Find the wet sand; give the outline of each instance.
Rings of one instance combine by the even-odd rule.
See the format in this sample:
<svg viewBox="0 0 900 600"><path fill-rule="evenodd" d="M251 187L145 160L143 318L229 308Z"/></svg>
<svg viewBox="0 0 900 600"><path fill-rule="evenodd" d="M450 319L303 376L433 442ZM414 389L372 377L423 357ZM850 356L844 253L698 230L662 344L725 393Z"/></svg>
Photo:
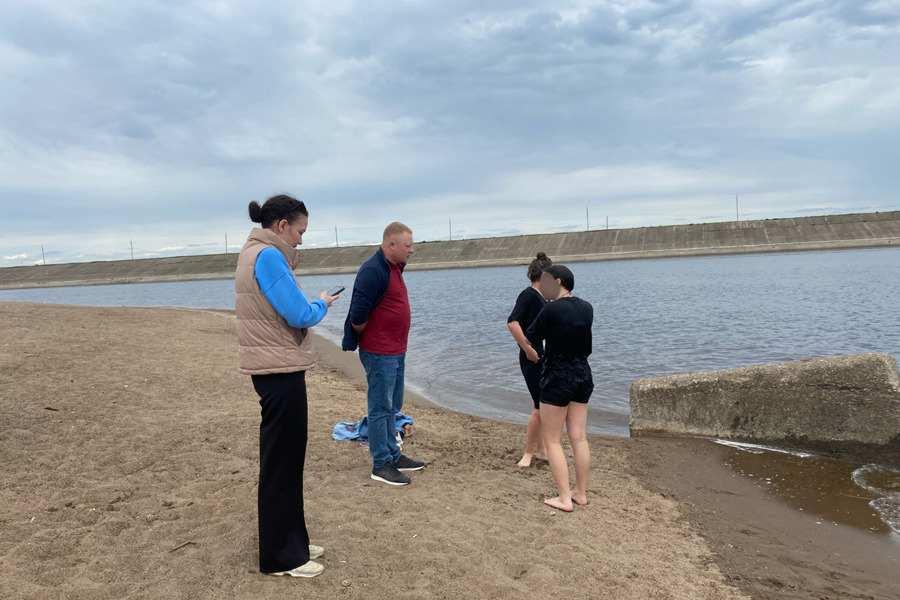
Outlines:
<svg viewBox="0 0 900 600"><path fill-rule="evenodd" d="M559 597L713 599L726 598L895 598L900 596L896 543L851 527L824 527L730 471L711 443L688 440L591 438L593 466L588 506L566 515L542 505L540 499L555 492L546 463L524 471L515 467L524 439L524 428L440 409L410 395L406 410L416 421L404 452L430 464L407 488L393 488L369 480L370 460L365 446L331 440L332 425L364 415L366 399L356 358L320 340L321 366L310 373L310 443L306 471L307 520L314 542L327 546L325 575L309 581L260 576L256 563L256 503L258 403L249 378L237 373L233 314L225 312L164 309L102 308L0 303L0 528L0 598L249 598L272 597L412 598Z"/></svg>
<svg viewBox="0 0 900 600"><path fill-rule="evenodd" d="M849 511L834 499L842 494L858 494L848 476L817 487L822 477L841 470L807 458L793 471L777 467L784 459L769 456L765 460L789 481L786 489L773 493L764 479L744 476L760 457L700 439L631 438L628 443L631 470L646 488L676 501L683 516L707 542L716 563L729 580L754 598L827 599L900 599L900 540L870 511L860 510L859 501Z"/></svg>

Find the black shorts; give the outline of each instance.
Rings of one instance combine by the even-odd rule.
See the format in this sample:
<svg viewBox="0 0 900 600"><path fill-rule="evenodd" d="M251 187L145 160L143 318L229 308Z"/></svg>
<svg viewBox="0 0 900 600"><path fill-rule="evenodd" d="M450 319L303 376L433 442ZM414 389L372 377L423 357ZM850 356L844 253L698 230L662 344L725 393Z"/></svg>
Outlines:
<svg viewBox="0 0 900 600"><path fill-rule="evenodd" d="M540 384L541 391L540 402L546 404L559 407L566 407L572 402L576 403L587 404L593 391L594 387L589 368L585 365L584 369L557 369L548 367L544 368Z"/></svg>
<svg viewBox="0 0 900 600"><path fill-rule="evenodd" d="M538 411L541 393L540 383L542 375L543 367L540 363L535 363L527 359L524 352L520 352L519 362L522 373L533 402L534 409Z"/></svg>

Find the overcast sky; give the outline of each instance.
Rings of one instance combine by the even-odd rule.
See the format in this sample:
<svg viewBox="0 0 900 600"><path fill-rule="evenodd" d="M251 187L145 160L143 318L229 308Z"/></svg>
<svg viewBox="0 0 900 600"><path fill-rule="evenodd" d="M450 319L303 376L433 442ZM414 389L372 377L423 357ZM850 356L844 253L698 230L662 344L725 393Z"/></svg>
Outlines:
<svg viewBox="0 0 900 600"><path fill-rule="evenodd" d="M285 191L307 202L311 215L306 247L333 245L336 226L341 244L375 242L386 223L401 219L414 229L417 240L447 239L451 222L454 238L584 229L589 208L591 227L617 227L733 220L738 193L742 219L900 209L900 2L748 0L662 1L387 1L267 2L110 0L4 0L0 20L0 266L39 263L43 244L48 263L122 258L139 257L218 252L239 250L250 228L246 204Z"/></svg>

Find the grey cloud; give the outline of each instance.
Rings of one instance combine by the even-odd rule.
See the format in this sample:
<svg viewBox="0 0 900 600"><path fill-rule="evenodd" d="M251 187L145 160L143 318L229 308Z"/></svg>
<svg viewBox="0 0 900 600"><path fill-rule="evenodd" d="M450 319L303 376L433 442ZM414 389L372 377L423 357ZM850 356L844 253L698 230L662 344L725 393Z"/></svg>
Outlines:
<svg viewBox="0 0 900 600"><path fill-rule="evenodd" d="M538 211L549 200L562 212L579 212L590 201L611 208L625 221L684 219L684 214L728 216L704 206L705 199L738 191L770 197L759 211L793 210L792 206L882 206L896 199L899 115L897 103L898 8L890 3L841 0L788 3L606 2L584 5L530 1L401 3L374 0L343 5L279 2L242 6L161 2L66 4L11 2L0 15L0 194L6 231L40 228L50 214L60 231L121 230L121 236L191 229L184 223L214 221L217 229L246 228L245 202L284 190L307 198L315 216L353 231L386 210L415 215L474 213L466 232L493 231L482 223L525 211ZM679 172L692 182L668 193L669 215L657 205L664 193L636 182L607 193L602 176L587 189L579 171L614 167L641 177L677 178ZM529 172L555 182L537 194L519 182ZM498 229L521 232L541 225L524 220ZM832 196L811 204L799 198L806 193ZM182 246L186 243L147 243L146 247ZM849 200L851 190L865 196L865 202Z"/></svg>

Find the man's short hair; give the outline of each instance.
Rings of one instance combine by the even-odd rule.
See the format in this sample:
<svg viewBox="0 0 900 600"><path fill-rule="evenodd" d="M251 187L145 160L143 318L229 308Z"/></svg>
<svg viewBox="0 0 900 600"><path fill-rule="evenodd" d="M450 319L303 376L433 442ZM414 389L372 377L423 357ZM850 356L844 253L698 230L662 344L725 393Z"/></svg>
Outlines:
<svg viewBox="0 0 900 600"><path fill-rule="evenodd" d="M412 230L404 224L399 222L393 222L384 229L383 240L386 241L403 234L408 233L412 234Z"/></svg>

